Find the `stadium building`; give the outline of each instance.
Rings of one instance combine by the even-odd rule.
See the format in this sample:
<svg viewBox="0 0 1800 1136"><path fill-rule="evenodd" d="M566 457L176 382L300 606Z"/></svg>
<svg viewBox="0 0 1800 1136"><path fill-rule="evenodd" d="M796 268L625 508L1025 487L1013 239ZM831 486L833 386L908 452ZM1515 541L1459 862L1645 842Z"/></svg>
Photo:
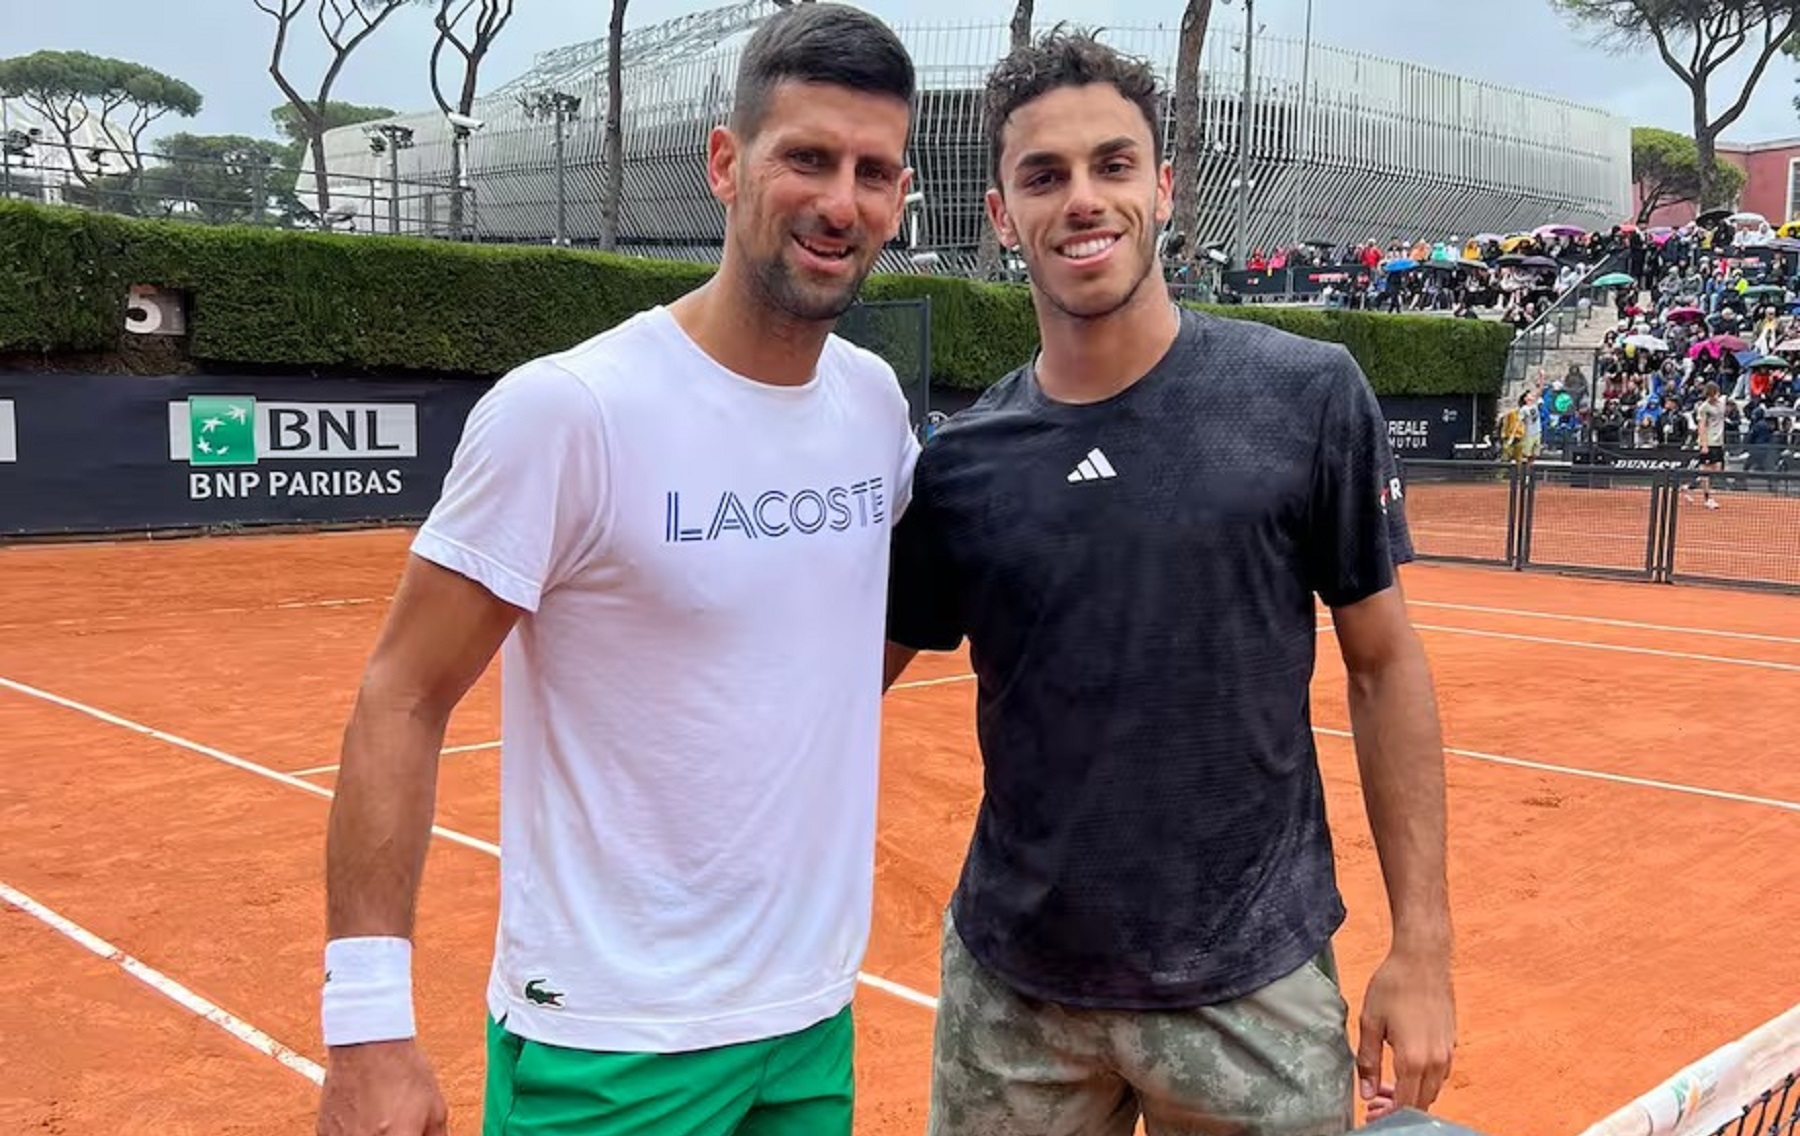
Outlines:
<svg viewBox="0 0 1800 1136"><path fill-rule="evenodd" d="M1631 204L1629 124L1598 109L1369 54L1271 37L1256 38L1247 101L1240 31L1215 26L1202 58L1199 240L1231 247L1237 230L1239 118L1249 113L1249 248L1272 248L1300 240L1393 242L1529 229L1552 221L1605 229L1623 219ZM381 148L368 123L327 135L327 167L346 189L332 198L340 228L379 232L394 226L451 235L450 192L418 191L420 183L452 186L453 148L465 147L464 180L472 192L461 235L488 242L548 243L561 230L569 244L591 245L600 233L607 50L604 38L540 54L531 70L480 99L473 112L478 128L456 127L434 110L394 120L411 131L409 148ZM770 0L748 0L626 33L620 250L646 255L716 262L723 217L702 176L707 131L728 113L737 55L756 24L778 10ZM1009 40L1004 23L987 26L898 28L917 62L921 88L911 157L919 191L885 270L965 270L972 265L984 218L985 158L980 129L980 83ZM1106 40L1155 63L1170 88L1178 33L1170 26L1106 29ZM389 193L381 180L393 177L405 188Z"/></svg>

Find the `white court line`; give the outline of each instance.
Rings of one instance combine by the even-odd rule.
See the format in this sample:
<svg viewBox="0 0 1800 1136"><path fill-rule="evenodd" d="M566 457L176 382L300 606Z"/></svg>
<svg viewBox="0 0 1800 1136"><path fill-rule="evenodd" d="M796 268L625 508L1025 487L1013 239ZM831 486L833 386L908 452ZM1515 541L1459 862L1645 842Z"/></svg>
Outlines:
<svg viewBox="0 0 1800 1136"><path fill-rule="evenodd" d="M1412 626L1417 630L1466 635L1514 641L1634 654L1800 673L1800 664L1673 651L1579 640L1572 640L1414 622ZM1320 622L1315 629L1321 634L1334 631L1332 622Z"/></svg>
<svg viewBox="0 0 1800 1136"><path fill-rule="evenodd" d="M1656 624L1609 618L1422 600L1409 598L1407 602L1409 606L1455 611L1522 617L1642 630L1795 645L1800 645L1800 637L1793 637L1694 627Z"/></svg>
<svg viewBox="0 0 1800 1136"><path fill-rule="evenodd" d="M1498 755L1477 751L1446 747L1446 753L1469 759L1622 784L1768 807L1800 813L1800 802L1742 794L1677 783L1590 770ZM1321 735L1353 740L1352 732L1314 726L1313 732Z"/></svg>
<svg viewBox="0 0 1800 1136"><path fill-rule="evenodd" d="M116 964L127 973L196 1015L218 1026L234 1037L318 1085L322 1085L324 1071L320 1066L287 1046L217 1006L165 975L5 883L0 882L0 898L39 920L96 955Z"/></svg>
<svg viewBox="0 0 1800 1136"><path fill-rule="evenodd" d="M972 674L962 674L936 678L896 683L889 687L890 691L895 690L918 689L970 681L976 677Z"/></svg>
<svg viewBox="0 0 1800 1136"><path fill-rule="evenodd" d="M170 617L201 619L215 616L251 614L272 610L289 610L359 606L386 601L372 598L335 599L279 602L274 604L246 607L207 609L196 611L161 611L153 613L127 613L65 618L46 621L23 621L0 623L0 630L64 627Z"/></svg>
<svg viewBox="0 0 1800 1136"><path fill-rule="evenodd" d="M498 741L446 747L439 752L441 756L453 755L492 749L498 749L502 744ZM303 769L288 771L288 776L305 777L334 772L340 768L340 764L332 763Z"/></svg>
<svg viewBox="0 0 1800 1136"><path fill-rule="evenodd" d="M448 747L440 752L445 755L449 755L500 748L502 742L496 741Z"/></svg>
<svg viewBox="0 0 1800 1136"><path fill-rule="evenodd" d="M1660 649L1555 638L1422 623L1413 623L1418 630L1500 639L1504 640L1614 652L1789 672L1800 672L1800 664L1664 650ZM1329 630L1331 626L1327 625L1320 630Z"/></svg>
<svg viewBox="0 0 1800 1136"><path fill-rule="evenodd" d="M1800 812L1800 802L1730 792L1685 784L1604 772L1504 756L1466 749L1446 747L1445 753L1469 759L1616 783L1774 808L1787 811ZM1352 732L1313 726L1314 734L1353 740ZM954 681L971 681L976 677L970 674L932 681L940 683ZM1329 625L1321 625L1320 631L1330 630Z"/></svg>
<svg viewBox="0 0 1800 1136"><path fill-rule="evenodd" d="M85 714L102 721L208 757L234 767L327 799L333 796L332 791L292 775L258 764L206 745L135 722L88 705L0 676L0 688L4 688ZM498 845L434 824L431 831L442 838L498 856Z"/></svg>
<svg viewBox="0 0 1800 1136"><path fill-rule="evenodd" d="M225 752L121 717L77 701L1 677L0 686L54 704L191 751L245 771L254 773L327 799L335 796L331 790ZM935 1000L922 992L859 971L858 979L865 984L917 1004L935 1006ZM498 858L501 850L497 844L435 824L431 827L432 834Z"/></svg>

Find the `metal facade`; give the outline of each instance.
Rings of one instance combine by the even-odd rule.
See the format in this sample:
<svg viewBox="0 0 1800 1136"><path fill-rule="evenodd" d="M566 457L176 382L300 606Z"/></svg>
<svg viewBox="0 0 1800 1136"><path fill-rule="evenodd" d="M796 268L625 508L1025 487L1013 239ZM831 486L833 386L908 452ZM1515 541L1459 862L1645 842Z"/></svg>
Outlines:
<svg viewBox="0 0 1800 1136"><path fill-rule="evenodd" d="M1250 100L1250 248L1280 247L1297 238L1346 242L1428 239L1520 230L1552 221L1606 228L1626 216L1630 205L1630 124L1600 110L1373 55L1313 44L1308 63L1299 42L1266 35L1255 40ZM647 255L716 260L723 215L705 185L702 168L708 129L728 112L737 54L757 23L777 9L767 0L750 0L626 34L624 195L620 244ZM527 115L520 97L552 90L581 98L580 115L567 128L563 161L568 238L591 243L599 229L607 46L602 38L541 55L532 71L483 98L473 113L486 124L470 138L467 176L476 196L475 232L484 241L547 242L554 234L558 201L553 121ZM980 233L986 161L980 126L980 83L1007 43L1007 28L998 24L898 28L918 64L921 90L911 158L926 199L906 234L949 266L969 264ZM1235 234L1238 128L1244 110L1241 29L1216 26L1202 60L1201 240L1231 243ZM401 179L445 178L451 169L452 131L433 111L400 119L415 131L415 146L400 153ZM332 131L326 145L333 173L385 177L389 159L371 153L363 126ZM1154 62L1170 88L1177 42L1172 28L1107 29L1107 41ZM380 232L388 211L355 225ZM889 269L911 264L904 251L891 253Z"/></svg>

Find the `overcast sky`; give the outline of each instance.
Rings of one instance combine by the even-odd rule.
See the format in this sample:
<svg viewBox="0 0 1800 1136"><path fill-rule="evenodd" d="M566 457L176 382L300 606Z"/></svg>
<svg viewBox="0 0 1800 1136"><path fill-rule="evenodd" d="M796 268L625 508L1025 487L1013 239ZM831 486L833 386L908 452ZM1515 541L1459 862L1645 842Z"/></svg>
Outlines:
<svg viewBox="0 0 1800 1136"><path fill-rule="evenodd" d="M1590 46L1541 0L1314 0L1314 37L1320 42L1387 55L1605 108L1638 124L1692 130L1686 90L1653 55L1621 58ZM268 110L283 100L266 70L273 22L249 0L184 0L171 4L125 0L5 0L0 5L0 57L46 49L80 50L139 61L178 77L202 91L206 107L194 121L165 120L158 128L270 136ZM428 4L397 14L354 57L333 95L344 100L418 111L432 106L424 70L433 35ZM605 0L516 0L517 10L481 73L484 92L525 71L536 52L605 35L609 6ZM1800 135L1795 62L1778 54L1746 112L1725 138L1752 143ZM1147 26L1178 21L1181 0L1039 0L1037 18L1043 22L1065 19L1089 25ZM988 22L1004 25L1012 9L1008 0L863 0L862 6L889 20L912 24ZM1269 33L1301 36L1308 0L1256 0L1256 18ZM632 0L628 27L638 27L711 6L710 0ZM1241 36L1243 0L1218 0L1212 34ZM1745 64L1722 72L1713 112L1724 106L1749 68ZM322 51L304 51L291 70L316 84ZM308 27L307 45L317 42L317 27Z"/></svg>

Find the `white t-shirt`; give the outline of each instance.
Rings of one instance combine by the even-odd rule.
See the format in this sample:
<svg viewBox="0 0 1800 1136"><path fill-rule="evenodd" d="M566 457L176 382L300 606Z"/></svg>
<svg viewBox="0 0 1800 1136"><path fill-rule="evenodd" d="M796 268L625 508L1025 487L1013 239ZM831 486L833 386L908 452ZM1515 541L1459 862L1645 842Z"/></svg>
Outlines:
<svg viewBox="0 0 1800 1136"><path fill-rule="evenodd" d="M1723 448L1725 439L1725 409L1722 403L1717 404L1704 400L1696 404L1695 416L1699 431L1699 440L1709 448L1715 450Z"/></svg>
<svg viewBox="0 0 1800 1136"><path fill-rule="evenodd" d="M487 1002L510 1031L544 1043L588 1049L667 1053L777 1036L824 1021L849 1003L866 945L871 910L889 530L908 500L917 445L895 374L879 357L831 337L812 380L792 389L756 382L720 367L659 307L562 354L529 363L501 380L471 411L440 500L412 546L419 555L477 581L527 612L502 648L501 906Z"/></svg>

